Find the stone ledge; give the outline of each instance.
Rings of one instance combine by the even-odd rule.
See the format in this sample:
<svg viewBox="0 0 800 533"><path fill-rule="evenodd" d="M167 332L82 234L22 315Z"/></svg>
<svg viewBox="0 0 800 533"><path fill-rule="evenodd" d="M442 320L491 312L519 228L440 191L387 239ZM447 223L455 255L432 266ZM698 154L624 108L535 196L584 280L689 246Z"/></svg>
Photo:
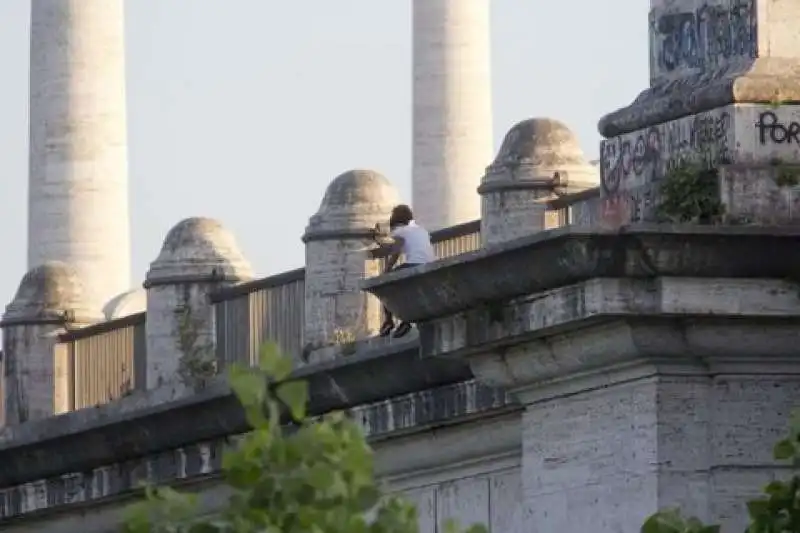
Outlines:
<svg viewBox="0 0 800 533"><path fill-rule="evenodd" d="M547 231L414 268L391 273L362 281L362 289L375 295L402 319L421 322L481 306L495 307L492 303L548 290L598 277L649 278L661 276L713 278L795 278L800 272L800 229L793 227L769 226L687 226L643 224L611 229L567 227Z"/></svg>
<svg viewBox="0 0 800 533"><path fill-rule="evenodd" d="M729 63L721 70L712 70L666 82L645 90L628 106L602 117L598 124L599 133L607 138L624 134L643 128L735 103L771 103L777 99L786 104L800 103L800 61L789 58L773 58L769 57Z"/></svg>
<svg viewBox="0 0 800 533"><path fill-rule="evenodd" d="M183 446L245 432L248 428L240 406L223 377L219 377L202 393L164 402L163 391L156 390L134 395L103 406L73 412L43 420L5 428L0 435L0 488L69 472L79 472ZM308 380L310 391L310 410L313 415L350 407L467 380L472 376L468 366L462 362L420 358L417 346L397 345L343 359L304 367L294 373L295 378Z"/></svg>
<svg viewBox="0 0 800 533"><path fill-rule="evenodd" d="M517 398L528 404L642 379L673 377L708 379L714 377L751 379L755 376L800 377L800 355L796 351L798 320L764 319L745 322L735 318L708 317L695 319L638 317L620 318L609 322L592 324L580 329L544 338L523 342L508 350L490 350L466 356L478 378L485 383L506 388Z"/></svg>
<svg viewBox="0 0 800 533"><path fill-rule="evenodd" d="M213 440L195 443L185 446L126 461L117 461L88 470L74 470L46 479L33 479L26 483L0 490L0 520L24 518L28 515L54 511L115 497L135 490L141 482L164 484L219 475L222 453L230 437L222 437ZM357 407L351 410L351 414L360 424L371 441L390 439L437 426L461 423L475 417L489 416L515 407L515 402L502 390L471 381L413 393L388 400ZM432 459L419 453L402 461L395 457L396 467L403 471L416 468L430 468Z"/></svg>

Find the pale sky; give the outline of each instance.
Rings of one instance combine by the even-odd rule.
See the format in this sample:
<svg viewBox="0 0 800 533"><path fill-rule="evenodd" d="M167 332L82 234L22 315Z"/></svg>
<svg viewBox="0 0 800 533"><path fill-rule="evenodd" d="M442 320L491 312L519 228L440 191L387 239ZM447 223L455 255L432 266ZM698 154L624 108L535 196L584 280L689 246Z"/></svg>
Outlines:
<svg viewBox="0 0 800 533"><path fill-rule="evenodd" d="M304 265L304 252L300 238L309 217L315 212L330 179L350 168L371 168L384 173L410 201L411 51L410 0L127 0L128 95L131 209L134 284L139 286L168 229L189 215L219 218L234 234L260 277ZM492 42L495 150L509 127L521 119L542 115L562 120L576 132L589 159L597 158L599 139L595 124L602 115L630 103L648 82L647 2L640 0L493 0ZM2 182L0 205L4 244L0 272L0 311L11 299L26 268L27 141L29 0L0 1L0 175Z"/></svg>

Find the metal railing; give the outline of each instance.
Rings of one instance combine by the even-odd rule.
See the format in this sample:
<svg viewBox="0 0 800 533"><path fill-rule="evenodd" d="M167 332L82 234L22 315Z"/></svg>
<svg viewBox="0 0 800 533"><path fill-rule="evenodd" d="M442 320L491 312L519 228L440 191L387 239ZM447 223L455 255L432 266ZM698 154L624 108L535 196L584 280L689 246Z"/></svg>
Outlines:
<svg viewBox="0 0 800 533"><path fill-rule="evenodd" d="M548 215L553 214L548 220L546 225L547 229L569 225L586 226L591 226L599 223L600 209L600 188L596 187L576 193L570 194L548 201Z"/></svg>
<svg viewBox="0 0 800 533"><path fill-rule="evenodd" d="M220 368L234 362L252 364L257 361L259 348L265 341L274 341L280 346L283 352L295 358L299 358L302 351L305 295L305 269L302 268L224 289L210 295L215 308L216 348Z"/></svg>
<svg viewBox="0 0 800 533"><path fill-rule="evenodd" d="M146 381L145 372L146 356L145 312L132 315L68 332L58 337L65 359L64 377L67 381L65 388L66 398L63 406L64 410L75 410L107 403L124 396L135 390L144 390Z"/></svg>
<svg viewBox="0 0 800 533"><path fill-rule="evenodd" d="M304 344L305 268L294 270L216 291L210 297L214 307L217 357L221 368L234 362L251 364L257 361L260 345L269 340L277 342L284 352L297 359L301 357ZM65 396L62 406L68 410L79 409L109 402L136 390L145 388L146 351L145 312L65 333L59 338L66 379L62 388ZM573 224L589 224L596 211L600 190L593 189L548 201L547 228ZM444 258L477 250L481 247L480 219L433 232L431 238L437 257ZM376 273L383 272L382 263L379 268L367 269ZM372 260L383 263L384 258Z"/></svg>

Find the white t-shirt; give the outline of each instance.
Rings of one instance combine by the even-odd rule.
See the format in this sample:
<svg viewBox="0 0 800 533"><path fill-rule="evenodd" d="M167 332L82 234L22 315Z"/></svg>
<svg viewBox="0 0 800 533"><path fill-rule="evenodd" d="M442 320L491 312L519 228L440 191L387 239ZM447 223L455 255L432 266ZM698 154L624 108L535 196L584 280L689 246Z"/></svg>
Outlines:
<svg viewBox="0 0 800 533"><path fill-rule="evenodd" d="M410 264L422 264L436 260L435 252L430 240L430 234L422 227L412 221L407 225L398 227L391 232L391 237L399 237L403 239L403 243L402 252L405 257L405 263Z"/></svg>

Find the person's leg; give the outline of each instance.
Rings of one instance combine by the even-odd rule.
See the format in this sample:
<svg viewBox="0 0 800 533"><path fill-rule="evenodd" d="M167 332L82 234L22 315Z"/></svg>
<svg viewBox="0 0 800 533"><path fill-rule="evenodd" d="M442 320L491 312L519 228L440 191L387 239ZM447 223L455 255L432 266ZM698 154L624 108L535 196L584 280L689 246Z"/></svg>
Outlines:
<svg viewBox="0 0 800 533"><path fill-rule="evenodd" d="M411 323L404 320L402 320L395 331L394 330L393 338L398 338L403 336L410 332L412 327ZM397 268L411 268L417 266L419 264L404 264Z"/></svg>
<svg viewBox="0 0 800 533"><path fill-rule="evenodd" d="M383 306L384 320L379 333L380 337L388 336L394 328L395 324L393 315L389 309ZM412 264L402 263L404 264L397 265L392 269L387 271L401 270L406 268L410 268L418 265ZM410 330L410 326L404 326L404 322L400 322L400 328L408 327ZM395 334L395 337L405 335L409 331L405 331L402 335Z"/></svg>

